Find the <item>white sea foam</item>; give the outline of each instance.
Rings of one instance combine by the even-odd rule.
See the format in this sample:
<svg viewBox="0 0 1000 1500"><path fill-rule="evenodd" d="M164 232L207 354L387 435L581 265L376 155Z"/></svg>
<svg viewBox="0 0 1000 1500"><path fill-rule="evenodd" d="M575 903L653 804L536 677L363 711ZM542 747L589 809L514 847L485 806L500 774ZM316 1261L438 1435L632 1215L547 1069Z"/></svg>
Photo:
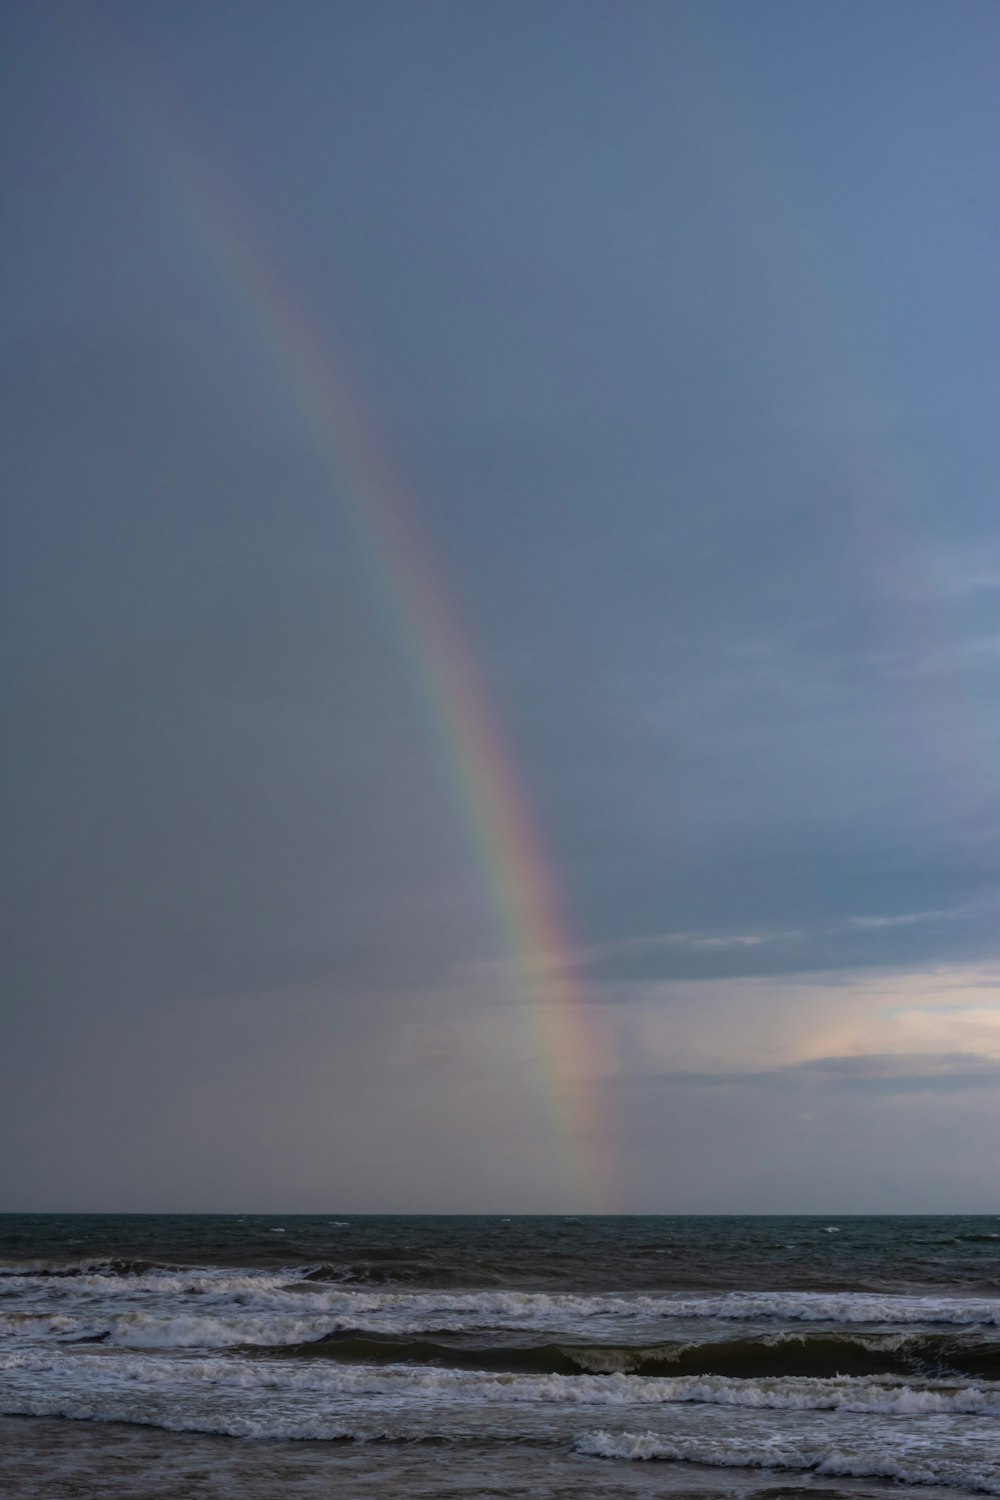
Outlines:
<svg viewBox="0 0 1000 1500"><path fill-rule="evenodd" d="M741 1321L801 1321L838 1324L1000 1326L1000 1298L978 1298L888 1295L867 1293L741 1292L717 1297L665 1299L663 1310L667 1315Z"/></svg>
<svg viewBox="0 0 1000 1500"><path fill-rule="evenodd" d="M746 1339L771 1347L806 1338L852 1339L876 1351L905 1347L936 1328L941 1341L989 1347L1000 1324L1000 1298L787 1292L617 1295L367 1287L303 1279L308 1268L159 1270L121 1275L93 1266L71 1278L31 1275L0 1282L0 1412L133 1423L237 1437L378 1440L452 1439L457 1431L546 1443L606 1457L673 1459L935 1482L1000 1494L999 1444L1000 1382L880 1376L734 1378L720 1375L635 1375L636 1361L650 1345L663 1360L695 1346ZM571 1344L580 1373L500 1372L431 1365L338 1363L334 1358L278 1358L275 1346L303 1344L340 1332L405 1336L465 1333L469 1343Z"/></svg>
<svg viewBox="0 0 1000 1500"><path fill-rule="evenodd" d="M740 1381L722 1379L645 1381L629 1377L512 1376L442 1369L343 1367L326 1362L52 1353L46 1359L37 1351L0 1359L0 1408L4 1413L138 1423L180 1431L224 1433L234 1437L377 1440L453 1436L456 1430L496 1433L499 1410L507 1439L547 1439L585 1455L623 1459L654 1459L793 1470L942 1484L1000 1495L1000 1463L995 1440L998 1406L998 1393L979 1387L903 1387L869 1379ZM604 1426L579 1432L581 1412L601 1413ZM631 1412L641 1413L639 1429L617 1427ZM713 1408L730 1407L724 1425ZM784 1412L780 1425L774 1424L774 1409Z"/></svg>
<svg viewBox="0 0 1000 1500"><path fill-rule="evenodd" d="M589 1345L672 1342L677 1349L728 1338L733 1325L757 1325L756 1336L774 1341L810 1327L850 1328L855 1336L872 1335L882 1347L894 1333L902 1339L917 1330L937 1327L988 1330L1000 1326L1000 1299L843 1293L738 1293L701 1297L670 1295L605 1296L502 1291L464 1292L364 1289L301 1281L299 1272L152 1272L136 1276L83 1275L69 1279L30 1277L18 1279L19 1297L3 1297L0 1334L17 1342L101 1338L111 1347L204 1349L305 1343L344 1331L404 1336L497 1329L556 1339L585 1340Z"/></svg>
<svg viewBox="0 0 1000 1500"><path fill-rule="evenodd" d="M326 1360L287 1361L230 1358L174 1359L167 1357L21 1351L0 1356L0 1378L13 1382L0 1398L4 1400L18 1378L29 1383L38 1375L60 1376L91 1389L170 1384L183 1391L211 1388L331 1397L380 1397L394 1403L446 1399L449 1403L494 1404L550 1403L563 1406L660 1407L670 1403L726 1406L753 1410L840 1411L863 1414L1000 1416L1000 1389L956 1381L901 1384L886 1377L778 1377L753 1380L718 1376L654 1378L622 1374L598 1375L520 1374L405 1365L342 1365Z"/></svg>
<svg viewBox="0 0 1000 1500"><path fill-rule="evenodd" d="M198 1271L153 1272L138 1276L83 1275L64 1281L35 1277L20 1278L17 1284L22 1294L73 1300L85 1297L130 1301L197 1295L261 1310L275 1310L293 1296L300 1305L356 1321L360 1315L389 1318L418 1327L439 1327L441 1318L492 1325L542 1326L604 1318L676 1318L744 1322L786 1321L836 1324L1000 1326L1000 1298L859 1293L745 1292L696 1297L675 1294L611 1296L502 1291L449 1292L427 1289L418 1291L370 1290L299 1280L300 1272L227 1274Z"/></svg>
<svg viewBox="0 0 1000 1500"><path fill-rule="evenodd" d="M881 1478L922 1485L948 1485L978 1493L1000 1494L1000 1465L994 1460L995 1445L988 1448L954 1440L948 1445L955 1451L943 1452L933 1434L897 1443L887 1440L852 1452L828 1436L771 1434L761 1439L724 1436L668 1437L652 1432L635 1433L598 1430L580 1435L575 1444L576 1452L607 1459L683 1461L727 1467L750 1467L805 1471L831 1477Z"/></svg>

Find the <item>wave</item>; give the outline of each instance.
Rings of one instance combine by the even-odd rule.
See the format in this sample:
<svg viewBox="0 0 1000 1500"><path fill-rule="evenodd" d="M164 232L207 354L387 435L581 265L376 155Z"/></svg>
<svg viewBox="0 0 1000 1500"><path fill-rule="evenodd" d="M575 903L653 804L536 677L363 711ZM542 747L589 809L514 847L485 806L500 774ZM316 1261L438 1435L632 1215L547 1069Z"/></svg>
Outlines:
<svg viewBox="0 0 1000 1500"><path fill-rule="evenodd" d="M0 1332L16 1342L102 1342L110 1348L180 1350L244 1349L345 1362L453 1364L457 1367L562 1373L657 1373L815 1376L949 1372L1000 1380L1000 1299L770 1293L707 1298L615 1297L488 1291L469 1293L357 1290L302 1281L299 1274L191 1272L153 1270L137 1275L84 1274L64 1283L29 1278L20 1283L26 1296L14 1305L4 1296Z"/></svg>
<svg viewBox="0 0 1000 1500"><path fill-rule="evenodd" d="M801 1321L852 1324L974 1324L1000 1326L1000 1299L947 1296L861 1293L766 1292L740 1292L718 1297L668 1299L671 1315L738 1321Z"/></svg>
<svg viewBox="0 0 1000 1500"><path fill-rule="evenodd" d="M403 1257L396 1253L371 1250L366 1258L357 1258L342 1262L324 1262L306 1269L303 1277L311 1282L374 1286L410 1285L436 1289L507 1286L513 1281L530 1282L539 1273L523 1267L512 1267L509 1262L492 1261L484 1257L476 1257L473 1264L448 1265L436 1257ZM545 1269L551 1275L553 1267L547 1263Z"/></svg>
<svg viewBox="0 0 1000 1500"><path fill-rule="evenodd" d="M41 1260L0 1262L0 1279L19 1279L36 1277L43 1279L67 1279L93 1275L113 1277L141 1276L153 1271L167 1268L153 1261L113 1257L112 1258L65 1261Z"/></svg>
<svg viewBox="0 0 1000 1500"><path fill-rule="evenodd" d="M462 1292L439 1290L365 1290L311 1280L308 1269L234 1271L208 1268L181 1270L122 1262L105 1262L97 1266L81 1264L66 1272L76 1290L118 1297L161 1294L192 1295L209 1292L215 1298L272 1309L292 1295L311 1307L358 1320L361 1314L410 1318L415 1329L422 1319L466 1319L485 1326L522 1323L526 1326L606 1317L710 1320L716 1322L796 1322L894 1326L935 1325L1000 1327L1000 1297L802 1292L738 1292L696 1297L673 1294L599 1295L487 1289ZM43 1290L53 1272L19 1271L19 1291ZM144 1265L142 1271L122 1268Z"/></svg>
<svg viewBox="0 0 1000 1500"><path fill-rule="evenodd" d="M1000 1495L1000 1467L978 1454L951 1457L914 1444L912 1452L878 1453L847 1453L829 1439L819 1442L772 1435L762 1442L751 1439L727 1437L665 1437L652 1433L615 1433L600 1430L580 1435L574 1446L579 1454L608 1459L681 1461L725 1467L744 1467L811 1472L821 1476L888 1479L916 1485L946 1485L976 1493Z"/></svg>
<svg viewBox="0 0 1000 1500"><path fill-rule="evenodd" d="M717 1375L746 1379L769 1376L815 1377L948 1374L1000 1380L1000 1342L957 1339L952 1336L844 1336L788 1334L764 1338L685 1343L630 1344L558 1342L523 1344L500 1340L488 1343L456 1339L441 1329L437 1338L374 1336L357 1329L340 1329L299 1344L265 1349L268 1356L380 1364L431 1364L456 1368L530 1373L577 1374L627 1374L648 1377L664 1374Z"/></svg>
<svg viewBox="0 0 1000 1500"><path fill-rule="evenodd" d="M0 1376L11 1380L8 1390L0 1386L0 1408L6 1415L47 1414L27 1411L24 1402L64 1401L68 1392L59 1387L72 1381L72 1398L110 1411L119 1397L129 1405L152 1394L170 1392L174 1410L186 1398L237 1396L247 1406L257 1394L270 1406L321 1398L324 1405L332 1398L364 1397L367 1408L376 1397L409 1404L520 1405L651 1407L698 1404L761 1410L984 1417L1000 1415L1000 1388L942 1381L912 1384L881 1377L777 1377L752 1380L721 1376L651 1378L628 1374L583 1375L523 1374L431 1367L275 1363L235 1357L175 1360L154 1357L75 1354L60 1366L38 1353L14 1353L0 1357ZM109 1414L105 1420L130 1419Z"/></svg>
<svg viewBox="0 0 1000 1500"><path fill-rule="evenodd" d="M781 1375L815 1377L949 1373L984 1379L1000 1379L1000 1341L973 1327L949 1327L947 1331L775 1331L735 1338L691 1337L635 1342L610 1339L530 1338L531 1330L512 1326L471 1325L463 1319L439 1327L426 1318L414 1328L325 1319L310 1310L289 1309L286 1302L279 1313L239 1306L201 1312L131 1311L101 1316L96 1308L77 1315L39 1311L0 1315L0 1331L10 1338L44 1339L62 1344L101 1343L116 1349L181 1350L239 1349L265 1357L370 1364L431 1364L456 1368L563 1374L715 1374L746 1378Z"/></svg>

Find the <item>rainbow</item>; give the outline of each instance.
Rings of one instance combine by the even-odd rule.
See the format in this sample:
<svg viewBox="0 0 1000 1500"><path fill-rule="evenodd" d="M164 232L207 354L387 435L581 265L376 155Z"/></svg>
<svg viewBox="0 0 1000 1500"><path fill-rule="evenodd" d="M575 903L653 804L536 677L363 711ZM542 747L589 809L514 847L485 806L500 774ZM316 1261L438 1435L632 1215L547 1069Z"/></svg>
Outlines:
<svg viewBox="0 0 1000 1500"><path fill-rule="evenodd" d="M610 1134L600 1085L603 1051L594 1022L595 1010L579 977L579 951L571 935L554 869L499 718L483 682L468 628L459 620L437 560L418 528L415 503L383 434L346 368L343 356L318 330L323 322L307 308L216 157L144 74L142 96L133 89L127 142L148 182L151 153L154 179L180 207L242 316L280 398L290 404L326 475L331 500L346 517L419 704L433 750L481 875L502 945L530 1030L531 1050L542 1066L544 1105L552 1138L539 1143L544 1155L554 1151L565 1188L559 1210L605 1212L611 1208Z"/></svg>

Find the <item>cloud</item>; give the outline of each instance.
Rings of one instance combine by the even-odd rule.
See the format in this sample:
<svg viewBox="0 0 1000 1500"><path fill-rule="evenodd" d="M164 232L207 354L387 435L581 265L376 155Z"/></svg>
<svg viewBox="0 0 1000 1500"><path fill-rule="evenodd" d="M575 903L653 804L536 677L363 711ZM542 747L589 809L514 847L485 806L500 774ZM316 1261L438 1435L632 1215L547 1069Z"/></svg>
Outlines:
<svg viewBox="0 0 1000 1500"><path fill-rule="evenodd" d="M617 958L677 950L716 952L757 948L769 943L793 941L800 934L793 932L739 932L675 931L628 938L622 938L574 949L561 957L567 967L582 968L597 967Z"/></svg>
<svg viewBox="0 0 1000 1500"><path fill-rule="evenodd" d="M714 1072L674 1072L658 1074L644 1081L649 1084L685 1087L767 1088L832 1087L868 1088L879 1091L994 1087L1000 1085L1000 1057L969 1053L932 1053L890 1054L880 1053L838 1057L816 1057L788 1067L765 1070L738 1070Z"/></svg>
<svg viewBox="0 0 1000 1500"><path fill-rule="evenodd" d="M983 1076L984 1072L994 1078L1000 1065L1000 1058L965 1052L944 1053L884 1053L821 1057L806 1059L789 1072L818 1072L830 1077L854 1079L956 1077Z"/></svg>
<svg viewBox="0 0 1000 1500"><path fill-rule="evenodd" d="M910 926L927 922L935 922L945 920L956 920L970 910L969 905L950 909L905 913L893 915L876 915L852 917L848 920L847 927L865 931L875 931L888 928Z"/></svg>
<svg viewBox="0 0 1000 1500"><path fill-rule="evenodd" d="M994 938L997 895L992 890L980 898L946 907L898 912L873 912L795 927L765 927L734 930L704 928L663 931L581 945L561 953L540 955L539 962L555 972L571 970L590 974L601 982L619 978L747 977L856 969L862 971L883 966L894 967L924 956L989 945Z"/></svg>
<svg viewBox="0 0 1000 1500"><path fill-rule="evenodd" d="M917 1057L917 1064L884 1064L883 1072L897 1077L930 1074L975 1077L956 1057L1000 1057L1000 983L989 969L967 965L896 971L865 970L670 980L615 980L590 986L592 998L602 1000L619 1078L636 1080L697 1075L720 1081L759 1075L785 1082L812 1077L815 1084L877 1073L877 1064L819 1064L814 1059ZM807 1063L813 1071L794 1072Z"/></svg>

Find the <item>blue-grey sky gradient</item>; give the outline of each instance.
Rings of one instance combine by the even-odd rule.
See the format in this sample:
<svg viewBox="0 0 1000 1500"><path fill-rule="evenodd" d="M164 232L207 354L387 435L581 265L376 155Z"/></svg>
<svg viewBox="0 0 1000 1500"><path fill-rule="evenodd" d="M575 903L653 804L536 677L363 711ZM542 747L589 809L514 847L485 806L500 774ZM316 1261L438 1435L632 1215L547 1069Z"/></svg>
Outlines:
<svg viewBox="0 0 1000 1500"><path fill-rule="evenodd" d="M573 1210L543 1101L550 1064L533 1049L490 890L389 610L360 563L345 505L205 217L179 187L141 102L150 87L238 191L278 273L352 377L409 486L409 502L507 732L569 911L605 1069L577 1085L601 1096L614 1128L618 1210L982 1210L997 1202L1000 1044L1000 370L999 13L994 3L578 0L145 2L9 3L3 16L3 428L6 972L0 1055L0 1208Z"/></svg>

